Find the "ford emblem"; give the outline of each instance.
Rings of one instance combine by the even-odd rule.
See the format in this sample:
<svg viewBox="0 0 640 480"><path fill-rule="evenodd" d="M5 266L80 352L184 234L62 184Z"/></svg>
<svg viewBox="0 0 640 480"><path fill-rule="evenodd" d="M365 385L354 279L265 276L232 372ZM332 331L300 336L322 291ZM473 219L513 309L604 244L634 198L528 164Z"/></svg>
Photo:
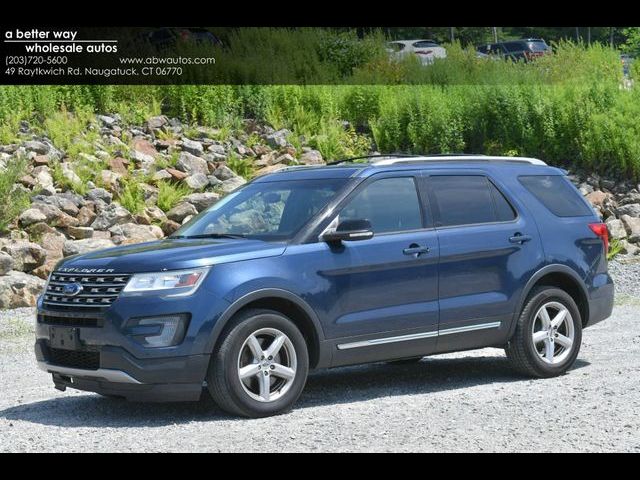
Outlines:
<svg viewBox="0 0 640 480"><path fill-rule="evenodd" d="M62 292L63 294L69 296L74 296L79 294L83 289L82 285L78 283L72 283L64 285Z"/></svg>

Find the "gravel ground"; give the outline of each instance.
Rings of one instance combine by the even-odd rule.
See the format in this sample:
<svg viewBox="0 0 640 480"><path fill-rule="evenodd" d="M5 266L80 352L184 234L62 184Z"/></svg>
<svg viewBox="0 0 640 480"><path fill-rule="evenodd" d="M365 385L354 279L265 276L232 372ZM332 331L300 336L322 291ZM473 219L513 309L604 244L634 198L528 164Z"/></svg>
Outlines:
<svg viewBox="0 0 640 480"><path fill-rule="evenodd" d="M517 376L510 369L502 350L489 349L430 357L414 365L375 364L313 373L296 408L288 415L256 420L236 419L223 414L209 401L187 404L137 404L103 398L94 394L69 390L65 393L54 390L50 376L36 369L32 352L32 308L0 312L0 372L3 382L0 398L0 451L264 451L266 437L269 451L640 451L640 304L640 266L630 268L612 261L612 272L620 281L620 294L612 318L584 331L582 350L574 367L565 377L535 381Z"/></svg>

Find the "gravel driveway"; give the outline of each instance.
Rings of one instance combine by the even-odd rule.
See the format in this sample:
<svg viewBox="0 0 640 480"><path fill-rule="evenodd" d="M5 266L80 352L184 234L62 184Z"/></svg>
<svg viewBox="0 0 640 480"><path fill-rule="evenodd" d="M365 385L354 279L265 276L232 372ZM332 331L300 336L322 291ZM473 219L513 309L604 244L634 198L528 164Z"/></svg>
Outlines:
<svg viewBox="0 0 640 480"><path fill-rule="evenodd" d="M0 313L0 373L3 383L0 398L0 451L262 451L266 448L287 451L640 451L640 282L623 283L612 318L585 331L581 353L573 369L564 377L542 380L525 379L511 372L502 350L490 349L431 357L413 365L374 364L313 373L295 410L284 416L256 420L236 419L223 414L209 401L191 404L137 404L103 398L94 394L68 390L64 393L54 390L50 376L35 368L32 350L32 308Z"/></svg>

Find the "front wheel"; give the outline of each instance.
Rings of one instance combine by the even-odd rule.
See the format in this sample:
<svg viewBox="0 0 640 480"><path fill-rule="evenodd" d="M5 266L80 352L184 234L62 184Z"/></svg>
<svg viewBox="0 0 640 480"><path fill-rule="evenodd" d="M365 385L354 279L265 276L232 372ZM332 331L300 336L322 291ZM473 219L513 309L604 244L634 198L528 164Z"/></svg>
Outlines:
<svg viewBox="0 0 640 480"><path fill-rule="evenodd" d="M219 407L230 413L250 417L261 417L279 414L289 410L298 398L302 391L306 382L309 366L307 346L302 334L291 320L278 312L264 309L251 309L243 312L236 317L212 355L207 380L209 392Z"/></svg>
<svg viewBox="0 0 640 480"><path fill-rule="evenodd" d="M519 318L516 327L516 331L505 349L507 356L517 370L527 375L537 377L551 377L563 374L571 367L577 357L580 348L582 336L582 323L579 310L574 300L563 290L552 287L538 287L531 293Z"/></svg>

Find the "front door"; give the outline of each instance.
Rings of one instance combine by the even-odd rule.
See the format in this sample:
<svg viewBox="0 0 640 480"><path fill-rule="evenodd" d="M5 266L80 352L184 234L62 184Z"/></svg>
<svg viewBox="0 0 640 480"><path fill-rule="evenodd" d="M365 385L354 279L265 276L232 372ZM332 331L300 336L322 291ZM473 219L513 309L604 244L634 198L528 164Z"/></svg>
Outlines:
<svg viewBox="0 0 640 480"><path fill-rule="evenodd" d="M334 365L370 361L380 358L400 358L430 351L435 345L438 321L438 279L437 274L439 249L436 233L429 225L417 188L419 173L392 172L374 175L358 187L337 209L337 216L331 226L347 219L365 219L371 222L374 238L358 241L346 241L336 247L323 242L298 246L288 250L289 256L298 250L304 255L305 271L314 272L322 286L309 299L322 318L326 338L335 342Z"/></svg>

